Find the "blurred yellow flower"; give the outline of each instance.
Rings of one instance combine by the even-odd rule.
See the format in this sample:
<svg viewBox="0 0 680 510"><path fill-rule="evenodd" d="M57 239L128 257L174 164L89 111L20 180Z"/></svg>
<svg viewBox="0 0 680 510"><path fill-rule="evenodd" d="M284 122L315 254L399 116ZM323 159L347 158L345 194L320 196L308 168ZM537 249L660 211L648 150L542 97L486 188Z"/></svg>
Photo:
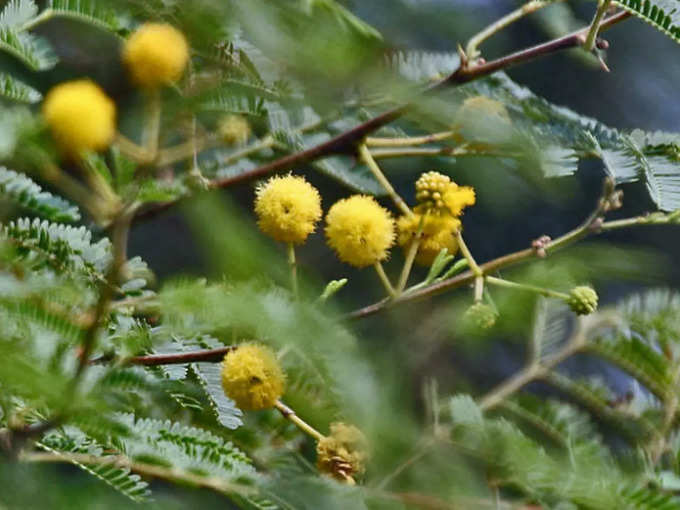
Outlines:
<svg viewBox="0 0 680 510"><path fill-rule="evenodd" d="M86 79L82 79L63 83L56 86L49 91L42 106L42 110L45 120L58 144L64 152L70 155L76 155L86 151L93 151L102 150L108 147L115 135L116 108L114 103L96 83Z"/></svg>
<svg viewBox="0 0 680 510"><path fill-rule="evenodd" d="M259 410L273 407L284 391L285 376L272 350L265 346L254 343L241 344L234 350L228 353L223 360L221 378L224 391L229 398L233 399L238 407L243 410Z"/></svg>
<svg viewBox="0 0 680 510"><path fill-rule="evenodd" d="M389 212L378 204L373 197L362 195L355 195L337 202L329 210L326 219L327 225L325 231L328 243L342 261L360 268L372 265L387 258L388 252L395 240L394 222Z"/></svg>
<svg viewBox="0 0 680 510"><path fill-rule="evenodd" d="M258 225L262 231L277 241L300 244L304 242L315 229L315 225L322 217L321 198L317 190L302 177L289 175L284 177L276 176L271 178L265 183L257 188L255 203L255 211L258 217Z"/></svg>
<svg viewBox="0 0 680 510"><path fill-rule="evenodd" d="M152 88L170 84L178 80L182 75L189 58L189 50L187 42L182 33L169 24L157 23L146 23L136 30L123 45L122 58L129 71L132 80L141 87Z"/></svg>
<svg viewBox="0 0 680 510"><path fill-rule="evenodd" d="M356 475L361 476L365 471L365 465L368 458L366 438L357 427L338 422L330 425L330 435L318 441L317 446L317 467L323 473L330 475L339 480L354 485Z"/></svg>
<svg viewBox="0 0 680 510"><path fill-rule="evenodd" d="M442 249L446 248L449 255L454 255L458 249L456 234L461 226L460 220L449 215L421 214L417 213L409 216L402 216L397 220L398 234L398 244L407 250L418 231L422 222L422 233L419 247L415 260L419 265L430 266Z"/></svg>
<svg viewBox="0 0 680 510"><path fill-rule="evenodd" d="M245 117L238 115L228 115L220 120L218 127L218 132L221 140L230 145L242 145L246 143L251 133L250 125Z"/></svg>

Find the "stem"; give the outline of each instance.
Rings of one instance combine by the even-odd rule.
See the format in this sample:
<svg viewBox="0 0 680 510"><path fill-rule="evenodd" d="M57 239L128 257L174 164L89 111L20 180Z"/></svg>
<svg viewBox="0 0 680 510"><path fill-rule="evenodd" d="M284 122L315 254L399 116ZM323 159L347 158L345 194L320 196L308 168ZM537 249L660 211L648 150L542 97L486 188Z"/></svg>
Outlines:
<svg viewBox="0 0 680 510"><path fill-rule="evenodd" d="M121 360L120 364L127 365L132 365L153 366L177 364L183 364L195 362L222 362L226 354L237 349L237 346L226 346L226 347L182 353L164 354L157 354L136 356ZM105 355L98 358L91 359L88 364L101 364L115 361L114 357Z"/></svg>
<svg viewBox="0 0 680 510"><path fill-rule="evenodd" d="M479 277L483 276L484 272L477 263L472 255L463 239L462 234L459 229L456 235L458 244L462 254L468 262L469 266L471 270L474 275Z"/></svg>
<svg viewBox="0 0 680 510"><path fill-rule="evenodd" d="M456 135L456 131L446 131L417 137L380 138L382 137L369 137L365 139L365 145L369 147L404 147L416 145L423 145L452 138Z"/></svg>
<svg viewBox="0 0 680 510"><path fill-rule="evenodd" d="M523 17L544 7L551 3L544 0L534 0L525 4L519 8L496 21L471 38L468 43L465 50L468 59L474 59L478 57L480 53L477 48L486 40L500 31Z"/></svg>
<svg viewBox="0 0 680 510"><path fill-rule="evenodd" d="M364 141L366 136L392 122L405 114L411 106L406 104L383 113L308 149L290 154L238 175L212 180L211 187L218 188L228 187L276 172L280 172L302 164L335 154L353 154L356 146ZM581 46L586 28L568 35L514 53L487 63L464 69L460 68L423 92L432 93L444 88L455 87L522 63L566 49ZM603 20L600 26L601 32L630 17L628 11L623 11ZM159 210L164 210L175 202L168 202L158 206ZM147 210L142 214L149 217L154 212Z"/></svg>
<svg viewBox="0 0 680 510"><path fill-rule="evenodd" d="M483 300L484 282L485 280L483 276L476 276L474 282L474 303L479 303Z"/></svg>
<svg viewBox="0 0 680 510"><path fill-rule="evenodd" d="M519 372L512 376L486 395L479 401L479 405L482 410L488 410L496 406L523 387L537 378L539 374L543 373L544 369L538 364L532 364L527 366Z"/></svg>
<svg viewBox="0 0 680 510"><path fill-rule="evenodd" d="M146 105L146 121L143 133L143 144L151 161L155 160L158 154L159 137L160 131L161 109L161 100L160 91L157 87L147 92Z"/></svg>
<svg viewBox="0 0 680 510"><path fill-rule="evenodd" d="M150 162L152 158L150 157L145 148L138 145L120 133L116 133L115 143L122 154L139 163L146 163Z"/></svg>
<svg viewBox="0 0 680 510"><path fill-rule="evenodd" d="M504 279L487 276L485 279L487 283L502 287L519 290L532 292L547 297L551 297L565 300L569 298L569 295L564 293L545 288L527 284L523 284L509 281Z"/></svg>
<svg viewBox="0 0 680 510"><path fill-rule="evenodd" d="M467 156L490 157L500 157L521 159L523 155L494 148L483 148L470 149L467 147L462 146L460 147L436 147L430 148L408 147L389 149L375 149L370 152L374 159L382 159L406 157L434 157L438 156L461 157Z"/></svg>
<svg viewBox="0 0 680 510"><path fill-rule="evenodd" d="M296 261L295 248L293 242L287 244L288 264L290 268L291 278L291 288L292 292L296 299L299 297L298 281L297 276L297 265Z"/></svg>
<svg viewBox="0 0 680 510"><path fill-rule="evenodd" d="M677 391L677 387L680 380L680 364L677 364L674 370L672 379L671 390L664 403L664 419L660 430L658 430L656 441L651 450L651 456L653 464L657 465L661 459L667 448L667 437L671 431L674 421L678 411L678 407L680 402Z"/></svg>
<svg viewBox="0 0 680 510"><path fill-rule="evenodd" d="M591 52L594 48L596 39L600 30L600 25L603 18L610 6L612 0L599 0L599 4L591 24L584 43L584 48L587 52Z"/></svg>
<svg viewBox="0 0 680 510"><path fill-rule="evenodd" d="M113 466L119 468L126 468L136 473L149 477L181 482L193 486L208 488L224 494L231 494L235 493L244 494L255 492L254 488L237 484L232 481L210 476L202 476L174 467L167 467L134 461L122 455L100 456L78 453L56 452L37 452L33 453L26 453L21 456L20 460L24 462L39 462L43 463L66 462L83 465Z"/></svg>
<svg viewBox="0 0 680 510"><path fill-rule="evenodd" d="M394 288L386 274L383 267L381 262L379 261L374 264L374 267L384 287L388 293L393 299L397 294Z"/></svg>
<svg viewBox="0 0 680 510"><path fill-rule="evenodd" d="M345 317L349 319L358 319L367 317L383 310L388 307L440 294L446 291L472 283L477 275L470 271L466 271L447 279L435 282L429 285L416 288L406 289L398 298L391 300L387 298L349 313ZM607 222L596 230L591 229L593 222L588 220L580 226L554 241L547 244L545 250L551 253L569 245L592 233L603 231L609 231L634 225L653 224L662 224L659 220L650 221L645 216ZM530 260L536 256L536 252L532 247L504 255L478 266L483 275Z"/></svg>
<svg viewBox="0 0 680 510"><path fill-rule="evenodd" d="M411 242L408 249L397 287L397 294L401 294L404 290L408 281L421 241L422 231L422 225L416 236Z"/></svg>
<svg viewBox="0 0 680 510"><path fill-rule="evenodd" d="M317 441L324 439L324 435L300 418L297 415L292 409L279 400L275 404L276 409L283 415L283 417L295 424L298 428L308 435L312 437Z"/></svg>
<svg viewBox="0 0 680 510"><path fill-rule="evenodd" d="M361 144L359 147L359 154L364 163L367 165L375 177L388 194L397 207L404 215L409 216L413 214L408 206L399 195L398 195L389 181L384 175L382 171L372 156L369 150L365 144Z"/></svg>

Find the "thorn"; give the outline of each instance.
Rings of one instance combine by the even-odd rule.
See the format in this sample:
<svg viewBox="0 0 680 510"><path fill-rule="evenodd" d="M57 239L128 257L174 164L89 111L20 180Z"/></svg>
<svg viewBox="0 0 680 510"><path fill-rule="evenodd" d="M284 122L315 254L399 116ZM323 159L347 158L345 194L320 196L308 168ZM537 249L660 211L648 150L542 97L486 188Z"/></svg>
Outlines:
<svg viewBox="0 0 680 510"><path fill-rule="evenodd" d="M600 64L602 70L606 72L610 72L610 70L608 66L606 64L602 57L598 55L597 57Z"/></svg>
<svg viewBox="0 0 680 510"><path fill-rule="evenodd" d="M460 60L460 67L465 70L468 66L469 61L468 57L463 48L459 43L457 46L457 50Z"/></svg>

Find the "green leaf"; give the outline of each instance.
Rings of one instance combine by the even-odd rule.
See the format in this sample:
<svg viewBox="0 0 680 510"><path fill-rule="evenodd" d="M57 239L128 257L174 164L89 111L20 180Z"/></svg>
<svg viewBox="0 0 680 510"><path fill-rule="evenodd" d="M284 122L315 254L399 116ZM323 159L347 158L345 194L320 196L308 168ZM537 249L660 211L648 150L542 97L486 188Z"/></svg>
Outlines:
<svg viewBox="0 0 680 510"><path fill-rule="evenodd" d="M474 425L478 425L482 424L484 419L481 408L477 404L469 395L458 395L451 398L449 405L450 414L453 422L457 424Z"/></svg>
<svg viewBox="0 0 680 510"><path fill-rule="evenodd" d="M132 431L132 436L121 438L120 447L124 453L133 460L137 459L180 468L200 475L234 479L253 477L256 473L247 456L231 443L205 430L166 420L141 419L129 414L119 416L119 421Z"/></svg>
<svg viewBox="0 0 680 510"><path fill-rule="evenodd" d="M243 414L241 410L237 408L234 402L225 395L221 382L221 363L197 363L192 365L192 369L203 387L211 403L211 406L219 422L224 426L230 429L235 429L242 425L241 417Z"/></svg>
<svg viewBox="0 0 680 510"><path fill-rule="evenodd" d="M146 502L151 493L148 488L148 483L142 480L140 476L132 473L129 468L117 466L116 456L108 455L110 462L94 463L83 463L76 460L70 460L71 463L107 484L117 491L135 502ZM38 443L38 447L59 456L68 453L84 453L100 457L105 461L108 456L103 454L103 448L94 441L75 431L74 427L68 427L67 430L71 431L72 437L64 435L60 437L56 434L50 434L43 441Z"/></svg>
<svg viewBox="0 0 680 510"><path fill-rule="evenodd" d="M40 92L26 84L5 73L0 73L0 95L9 100L18 102L31 104L39 101L43 98Z"/></svg>
<svg viewBox="0 0 680 510"><path fill-rule="evenodd" d="M618 5L654 27L668 36L680 44L680 13L677 0L614 0L613 3Z"/></svg>
<svg viewBox="0 0 680 510"><path fill-rule="evenodd" d="M11 201L49 220L59 222L72 222L80 220L81 216L76 206L59 197L41 189L41 187L24 174L19 173L0 166L0 198Z"/></svg>
<svg viewBox="0 0 680 510"><path fill-rule="evenodd" d="M90 24L111 31L115 31L121 29L121 24L114 10L104 7L105 2L94 0L50 0L47 7L46 11L60 17L70 18Z"/></svg>
<svg viewBox="0 0 680 510"><path fill-rule="evenodd" d="M0 51L4 51L16 58L33 71L40 71L51 69L57 62L57 58L48 42L42 38L25 32L18 32L10 28L4 28L0 27Z"/></svg>
<svg viewBox="0 0 680 510"><path fill-rule="evenodd" d="M0 28L12 28L21 26L37 14L38 10L36 3L32 0L9 0L0 13Z"/></svg>
<svg viewBox="0 0 680 510"><path fill-rule="evenodd" d="M21 218L2 227L2 236L8 238L16 245L26 252L26 256L35 255L46 257L49 264L56 269L82 271L94 277L105 272L111 261L111 248L109 238L103 238L97 242L92 242L92 233L84 227L77 228L57 223L51 223L45 220Z"/></svg>

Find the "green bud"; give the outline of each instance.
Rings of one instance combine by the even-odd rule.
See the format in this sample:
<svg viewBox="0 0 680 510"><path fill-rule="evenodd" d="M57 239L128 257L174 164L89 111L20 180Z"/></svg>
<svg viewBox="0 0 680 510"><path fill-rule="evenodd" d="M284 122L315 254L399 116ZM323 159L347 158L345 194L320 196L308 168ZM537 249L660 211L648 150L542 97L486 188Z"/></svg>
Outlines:
<svg viewBox="0 0 680 510"><path fill-rule="evenodd" d="M466 311L463 317L464 322L480 330L485 330L489 329L495 325L498 315L494 308L482 302L477 302L470 306Z"/></svg>
<svg viewBox="0 0 680 510"><path fill-rule="evenodd" d="M566 301L573 312L579 315L587 315L592 313L597 309L598 303L598 295L594 289L588 286L579 286L572 289L569 294L569 297Z"/></svg>

